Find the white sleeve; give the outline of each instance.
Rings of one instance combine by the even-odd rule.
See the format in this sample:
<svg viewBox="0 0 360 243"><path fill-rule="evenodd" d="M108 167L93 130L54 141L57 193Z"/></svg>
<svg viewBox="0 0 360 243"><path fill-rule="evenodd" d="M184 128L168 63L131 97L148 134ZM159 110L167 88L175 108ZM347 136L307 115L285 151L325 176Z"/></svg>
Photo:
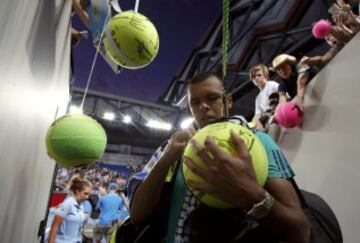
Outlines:
<svg viewBox="0 0 360 243"><path fill-rule="evenodd" d="M277 92L278 92L279 83L278 83L274 81L268 81L270 84L270 94Z"/></svg>
<svg viewBox="0 0 360 243"><path fill-rule="evenodd" d="M58 206L55 210L54 214L58 216L60 216L64 218L66 217L71 210L71 200L69 200L65 199L62 203L58 205Z"/></svg>
<svg viewBox="0 0 360 243"><path fill-rule="evenodd" d="M255 102L255 115L261 115L261 111L259 102L259 98L257 95Z"/></svg>

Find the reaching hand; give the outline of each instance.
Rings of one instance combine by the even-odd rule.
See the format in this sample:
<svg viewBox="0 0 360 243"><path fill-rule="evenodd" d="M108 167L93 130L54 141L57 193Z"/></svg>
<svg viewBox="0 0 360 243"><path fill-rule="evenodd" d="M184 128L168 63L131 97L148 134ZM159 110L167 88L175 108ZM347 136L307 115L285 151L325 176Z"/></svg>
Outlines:
<svg viewBox="0 0 360 243"><path fill-rule="evenodd" d="M304 65L309 64L306 62L310 59L309 58L308 56L303 56L300 61L299 64L300 65Z"/></svg>
<svg viewBox="0 0 360 243"><path fill-rule="evenodd" d="M171 155L177 157L175 158L180 158L181 154L182 154L183 150L187 144L188 141L192 138L195 133L195 129L191 127L186 129L180 130L174 133L171 137L167 146L165 150L165 152L171 154Z"/></svg>
<svg viewBox="0 0 360 243"><path fill-rule="evenodd" d="M254 169L252 163L251 155L248 151L244 142L241 138L232 132L231 135L231 139L237 153L237 156L231 156L224 153L214 142L209 136L205 141L204 147L201 147L196 141L192 140L192 142L197 152L197 154L205 164L207 168L202 168L196 165L190 158L186 157L185 162L189 169L194 173L204 179L205 182L199 183L187 179L187 184L196 190L214 195L223 201L247 211L251 208L253 204L263 200L265 192L263 188L257 183Z"/></svg>
<svg viewBox="0 0 360 243"><path fill-rule="evenodd" d="M72 46L77 46L79 43L83 38L82 34L80 32L73 28L71 28L71 42Z"/></svg>
<svg viewBox="0 0 360 243"><path fill-rule="evenodd" d="M339 26L356 24L357 22L356 18L358 17L353 13L350 5L346 4L344 4L339 12L339 13L334 16L334 22Z"/></svg>
<svg viewBox="0 0 360 243"><path fill-rule="evenodd" d="M298 106L301 111L304 111L304 98L302 98L298 95L297 95L290 101L297 106Z"/></svg>

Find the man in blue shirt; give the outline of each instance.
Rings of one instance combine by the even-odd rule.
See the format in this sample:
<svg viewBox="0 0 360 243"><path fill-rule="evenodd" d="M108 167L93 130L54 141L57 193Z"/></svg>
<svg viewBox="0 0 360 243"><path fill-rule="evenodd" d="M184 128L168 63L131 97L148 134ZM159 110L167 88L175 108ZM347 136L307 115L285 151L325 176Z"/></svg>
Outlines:
<svg viewBox="0 0 360 243"><path fill-rule="evenodd" d="M108 187L109 193L101 198L98 202L96 207L100 210L100 214L98 223L94 229L94 238L95 242L101 242L102 237L105 236L106 238L106 242L108 242L113 231L116 228L119 216L119 211L123 208L124 204L123 198L119 196L116 192L117 188L117 183L110 183Z"/></svg>

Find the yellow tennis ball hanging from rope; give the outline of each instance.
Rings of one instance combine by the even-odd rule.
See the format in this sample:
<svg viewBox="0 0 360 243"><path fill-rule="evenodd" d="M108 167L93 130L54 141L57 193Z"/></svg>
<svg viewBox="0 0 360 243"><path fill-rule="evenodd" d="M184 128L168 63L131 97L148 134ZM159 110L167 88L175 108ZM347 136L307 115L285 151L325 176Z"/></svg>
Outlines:
<svg viewBox="0 0 360 243"><path fill-rule="evenodd" d="M202 147L207 136L211 136L214 142L227 154L233 156L237 156L237 153L231 139L231 131L238 135L244 142L252 158L252 161L256 176L257 181L262 187L266 183L268 172L268 162L266 152L261 142L252 131L245 127L231 122L222 122L209 125L198 131L193 137ZM231 208L232 206L213 195L201 192L193 189L189 186L189 189L197 199L211 207L220 208ZM207 168L203 161L197 156L196 151L192 144L189 142L184 151L184 156L191 158L195 163L198 166L202 168ZM186 182L189 179L195 182L205 183L203 179L195 174L183 163L182 171Z"/></svg>
<svg viewBox="0 0 360 243"><path fill-rule="evenodd" d="M123 67L133 69L144 67L153 61L158 52L159 46L159 37L156 28L148 18L141 14L135 12L131 10L120 13L111 18L106 27L105 35L103 43L108 54L114 62Z"/></svg>
<svg viewBox="0 0 360 243"><path fill-rule="evenodd" d="M107 141L107 137L104 129L98 122L89 116L77 114L70 114L59 118L51 124L46 135L46 144L48 155L58 163L65 167L79 167L88 165L98 160L104 153Z"/></svg>

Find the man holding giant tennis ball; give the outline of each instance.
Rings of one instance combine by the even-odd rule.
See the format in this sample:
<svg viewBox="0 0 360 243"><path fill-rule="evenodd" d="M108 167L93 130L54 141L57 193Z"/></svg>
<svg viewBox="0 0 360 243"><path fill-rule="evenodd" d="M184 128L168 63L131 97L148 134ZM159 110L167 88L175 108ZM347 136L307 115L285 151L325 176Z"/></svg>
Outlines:
<svg viewBox="0 0 360 243"><path fill-rule="evenodd" d="M133 225L142 225L160 227L162 222L166 226L158 231L166 233L166 242L242 242L240 226L248 223L248 219L255 221L266 231L263 236L263 240L253 240L244 242L268 242L275 237L278 242L309 242L310 236L310 228L306 218L302 211L298 197L289 179L294 175L285 157L277 145L268 135L261 132L254 132L256 136L264 147L268 159L262 160L263 165L258 164L257 157L263 150L251 152L251 142L254 135L245 135L249 131L244 129L220 128L224 125L213 125L216 126L202 136L203 142L198 139L194 129L176 131L167 142L156 151L143 170L129 180L128 192L131 199L130 218ZM224 117L224 110L232 107L232 98L225 93L222 78L211 72L196 74L188 83L187 90L188 106L198 128L203 129ZM160 216L163 212L165 217L158 220L156 225L150 225L155 216ZM209 207L209 201L215 202L214 207L235 207L230 209L221 209ZM186 146L192 147L195 151L183 153ZM227 147L234 155L228 155L221 147ZM246 121L238 119L237 123L246 126ZM262 177L268 163L266 180ZM196 156L203 161L202 165L196 162ZM215 135L222 130L226 135ZM199 195L207 195L203 201ZM194 174L193 178L189 178L190 171ZM199 180L194 179L195 175L199 176ZM236 122L234 116L230 120ZM208 195L214 196L211 200Z"/></svg>

